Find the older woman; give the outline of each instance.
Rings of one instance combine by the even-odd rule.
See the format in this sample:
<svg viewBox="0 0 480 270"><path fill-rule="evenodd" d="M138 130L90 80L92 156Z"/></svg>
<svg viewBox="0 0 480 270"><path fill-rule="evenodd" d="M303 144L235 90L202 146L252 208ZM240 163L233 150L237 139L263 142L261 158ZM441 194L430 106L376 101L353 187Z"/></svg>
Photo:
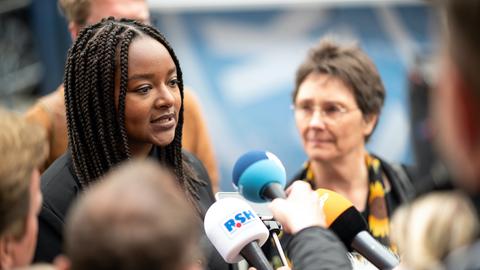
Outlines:
<svg viewBox="0 0 480 270"><path fill-rule="evenodd" d="M307 57L297 70L296 85L293 94L293 106L296 123L308 160L295 178L309 182L314 189L323 188L333 190L347 197L364 216L374 237L385 245L390 247L389 234L389 218L394 209L412 195L409 189L409 180L386 162L367 152L365 145L375 128L384 102L385 92L381 79L373 63L363 51L356 46L341 46L328 41L322 41L310 51Z"/></svg>

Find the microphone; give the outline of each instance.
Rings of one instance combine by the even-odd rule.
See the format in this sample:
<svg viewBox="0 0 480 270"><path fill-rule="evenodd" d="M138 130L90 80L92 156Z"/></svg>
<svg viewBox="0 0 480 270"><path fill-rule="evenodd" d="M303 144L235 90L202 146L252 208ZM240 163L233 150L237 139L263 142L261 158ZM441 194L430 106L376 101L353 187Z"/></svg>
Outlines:
<svg viewBox="0 0 480 270"><path fill-rule="evenodd" d="M286 174L285 169L281 161L273 153L266 151L250 151L241 156L234 165L233 174L233 184L238 189L240 194L247 199L254 202L263 202L267 200L272 200L276 198L286 198L284 191L286 183Z"/></svg>
<svg viewBox="0 0 480 270"><path fill-rule="evenodd" d="M376 240L367 230L367 225L364 219L357 209L353 206L351 202L338 193L324 189L316 189L317 194L324 203L323 207L325 215L327 227L334 231L347 248L352 249L356 251L363 256L379 269L392 269L399 265L399 260L385 247Z"/></svg>
<svg viewBox="0 0 480 270"><path fill-rule="evenodd" d="M237 263L243 258L252 266L259 270L274 270L271 266L260 248L267 240L269 235L269 231L247 202L237 198L224 198L211 205L206 214L204 220L204 226L206 234L209 239L223 258L228 263Z"/></svg>

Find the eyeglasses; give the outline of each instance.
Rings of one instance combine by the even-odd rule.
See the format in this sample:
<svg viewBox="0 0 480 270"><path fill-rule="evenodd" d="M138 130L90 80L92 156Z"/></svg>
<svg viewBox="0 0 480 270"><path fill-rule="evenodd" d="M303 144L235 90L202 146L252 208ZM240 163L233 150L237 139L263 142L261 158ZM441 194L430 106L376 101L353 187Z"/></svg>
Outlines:
<svg viewBox="0 0 480 270"><path fill-rule="evenodd" d="M334 122L338 120L343 116L348 113L359 110L359 108L348 109L338 104L328 104L324 106L307 104L296 104L291 107L299 118L307 120L312 118L317 110L320 114L322 120L329 122Z"/></svg>

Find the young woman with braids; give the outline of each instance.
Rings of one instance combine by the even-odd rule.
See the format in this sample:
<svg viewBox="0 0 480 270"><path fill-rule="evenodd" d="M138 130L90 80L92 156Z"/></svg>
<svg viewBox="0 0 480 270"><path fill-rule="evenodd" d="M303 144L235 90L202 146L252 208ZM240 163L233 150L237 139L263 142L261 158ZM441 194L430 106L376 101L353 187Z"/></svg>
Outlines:
<svg viewBox="0 0 480 270"><path fill-rule="evenodd" d="M39 219L39 235L35 261L52 261L61 251L64 218L72 202L77 195L95 182L111 168L128 159L149 157L170 168L174 173L185 193L186 197L196 209L200 219L214 201L209 178L202 164L192 155L182 150L181 142L183 119L183 86L182 73L175 53L163 36L154 28L130 20L109 18L86 28L82 31L69 51L64 78L66 107L69 143L69 150L52 164L42 177L42 190L44 194L44 203ZM230 266L225 263L208 242L204 247L204 254L209 260L207 269L229 269Z"/></svg>

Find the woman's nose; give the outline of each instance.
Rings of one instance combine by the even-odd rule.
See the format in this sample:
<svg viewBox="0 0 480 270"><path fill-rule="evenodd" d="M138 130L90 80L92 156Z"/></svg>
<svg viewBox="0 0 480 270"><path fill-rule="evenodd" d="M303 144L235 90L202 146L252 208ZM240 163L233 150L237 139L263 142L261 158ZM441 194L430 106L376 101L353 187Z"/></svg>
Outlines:
<svg viewBox="0 0 480 270"><path fill-rule="evenodd" d="M174 102L175 99L173 94L168 87L164 85L157 90L157 94L155 102L155 106L160 108L161 107L169 107L173 106Z"/></svg>
<svg viewBox="0 0 480 270"><path fill-rule="evenodd" d="M309 126L315 128L325 128L325 120L320 110L314 110L312 116L311 114L311 118L309 120Z"/></svg>

